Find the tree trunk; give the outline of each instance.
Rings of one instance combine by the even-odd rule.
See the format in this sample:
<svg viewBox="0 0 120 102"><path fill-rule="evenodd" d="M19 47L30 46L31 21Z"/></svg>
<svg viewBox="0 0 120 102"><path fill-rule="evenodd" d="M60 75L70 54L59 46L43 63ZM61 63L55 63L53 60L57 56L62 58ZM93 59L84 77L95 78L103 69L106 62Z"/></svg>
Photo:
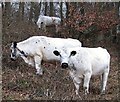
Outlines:
<svg viewBox="0 0 120 102"><path fill-rule="evenodd" d="M21 21L25 19L23 19L24 17L24 6L25 2L20 2L19 5L19 20Z"/></svg>
<svg viewBox="0 0 120 102"><path fill-rule="evenodd" d="M33 14L34 3L32 1L31 4L29 16L29 21L32 22Z"/></svg>
<svg viewBox="0 0 120 102"><path fill-rule="evenodd" d="M66 2L66 18L70 18L68 17L69 13L69 4L70 3Z"/></svg>
<svg viewBox="0 0 120 102"><path fill-rule="evenodd" d="M47 16L48 4L49 3L45 2L45 14L43 15Z"/></svg>
<svg viewBox="0 0 120 102"><path fill-rule="evenodd" d="M117 17L120 18L120 1L118 2L117 3Z"/></svg>
<svg viewBox="0 0 120 102"><path fill-rule="evenodd" d="M116 33L114 38L115 40L115 42L120 43L120 40L117 39L119 39L120 31L120 25L119 23L116 27ZM118 16L117 20L118 19L120 18L120 1L118 2L117 3L117 9L116 7L117 11L116 9L117 13L117 18Z"/></svg>
<svg viewBox="0 0 120 102"><path fill-rule="evenodd" d="M2 13L4 13L4 5L2 1L1 5L2 9Z"/></svg>
<svg viewBox="0 0 120 102"><path fill-rule="evenodd" d="M50 16L51 16L55 15L53 13L53 2L50 2ZM53 0L51 0L51 1L52 1Z"/></svg>
<svg viewBox="0 0 120 102"><path fill-rule="evenodd" d="M63 12L62 8L63 6L63 2L61 2L60 5L60 11L61 21L61 25L63 22Z"/></svg>
<svg viewBox="0 0 120 102"><path fill-rule="evenodd" d="M11 10L11 6L10 2L5 2L5 6L4 13L3 12L4 19L3 26L5 26L5 27L9 25L9 23L11 16L10 18Z"/></svg>
<svg viewBox="0 0 120 102"><path fill-rule="evenodd" d="M10 2L5 2L5 15L8 16L10 15L11 7L11 6Z"/></svg>
<svg viewBox="0 0 120 102"><path fill-rule="evenodd" d="M38 3L36 3L35 10L35 17L34 15L35 19L34 17L36 23L40 14L41 6L41 1L38 5Z"/></svg>

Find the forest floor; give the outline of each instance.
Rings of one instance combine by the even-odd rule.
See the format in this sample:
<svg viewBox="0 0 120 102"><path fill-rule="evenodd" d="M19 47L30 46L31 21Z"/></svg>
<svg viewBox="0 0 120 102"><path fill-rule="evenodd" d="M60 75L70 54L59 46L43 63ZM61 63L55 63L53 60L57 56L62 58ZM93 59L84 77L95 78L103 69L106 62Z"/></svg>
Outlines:
<svg viewBox="0 0 120 102"><path fill-rule="evenodd" d="M41 77L35 74L36 69L30 66L29 66L20 58L13 62L10 59L10 46L12 41L16 41L18 42L23 40L34 35L44 35L53 37L55 35L54 33L54 29L52 29L49 32L45 33L39 30L36 25L27 24L21 23L15 23L3 28L2 41L2 93L2 99L5 100L80 100L80 98L79 97L75 95L75 88L73 83L67 71L68 70L64 70L60 67L60 63L56 62L51 63L45 62L44 61L42 66L44 71L44 75ZM80 90L80 95L83 101L84 100L119 100L119 91L118 70L118 65L120 62L118 62L118 52L117 47L118 45L111 42L104 41L107 43L95 43L97 44L94 46L99 46L102 44L102 46L106 48L109 52L111 56L111 60L110 71L108 79L107 87L105 95L100 95L100 78L99 76L93 77L91 78L90 85L90 92L91 93L86 96L84 94L83 88L81 83ZM87 40L86 41L86 46L91 47L92 47L91 43Z"/></svg>

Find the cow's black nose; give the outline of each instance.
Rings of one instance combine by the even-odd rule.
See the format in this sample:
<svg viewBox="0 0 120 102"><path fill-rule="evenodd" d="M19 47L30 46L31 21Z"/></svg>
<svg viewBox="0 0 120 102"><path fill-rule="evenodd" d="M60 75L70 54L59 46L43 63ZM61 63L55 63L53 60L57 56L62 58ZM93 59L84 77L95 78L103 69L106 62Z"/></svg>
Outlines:
<svg viewBox="0 0 120 102"><path fill-rule="evenodd" d="M66 63L62 63L61 67L62 65L62 68L67 68L68 66L68 64Z"/></svg>
<svg viewBox="0 0 120 102"><path fill-rule="evenodd" d="M15 61L15 59L11 58L12 61Z"/></svg>

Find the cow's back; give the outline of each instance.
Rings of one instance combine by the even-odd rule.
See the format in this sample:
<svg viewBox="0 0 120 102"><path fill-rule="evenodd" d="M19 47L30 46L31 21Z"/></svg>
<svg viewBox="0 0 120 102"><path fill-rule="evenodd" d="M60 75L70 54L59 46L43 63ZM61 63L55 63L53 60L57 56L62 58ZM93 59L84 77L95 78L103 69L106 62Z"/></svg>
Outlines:
<svg viewBox="0 0 120 102"><path fill-rule="evenodd" d="M60 59L59 56L55 56L53 52L55 50L61 50L71 47L79 47L77 46L81 47L81 42L77 41L79 40L73 39L69 39L71 38L66 39L62 38L58 38L44 37L44 39L42 39L43 45L43 49L42 47L43 51L44 59L48 60L52 59L55 60L59 60Z"/></svg>
<svg viewBox="0 0 120 102"><path fill-rule="evenodd" d="M91 68L93 75L99 74L103 73L105 68L107 68L108 65L109 67L110 60L110 56L107 50L100 47L98 48L88 48L82 47L78 47L76 48L70 48L70 52L71 50L72 49L73 51L77 51L77 55L76 53L75 57L71 57L70 60L71 66L73 62L75 68L81 72L79 73L83 72L85 72L83 71L88 69L86 68Z"/></svg>
<svg viewBox="0 0 120 102"><path fill-rule="evenodd" d="M66 39L62 38L55 38L43 36L34 36L32 37L31 37L23 41L18 43L19 48L25 50L26 52L31 54L32 55L39 54L37 55L42 55L44 61L45 60L59 60L59 56L55 56L53 53L53 51L59 49L57 50L61 50L65 48L72 47L76 47L81 46L81 44L78 40L74 39L69 39L71 38Z"/></svg>

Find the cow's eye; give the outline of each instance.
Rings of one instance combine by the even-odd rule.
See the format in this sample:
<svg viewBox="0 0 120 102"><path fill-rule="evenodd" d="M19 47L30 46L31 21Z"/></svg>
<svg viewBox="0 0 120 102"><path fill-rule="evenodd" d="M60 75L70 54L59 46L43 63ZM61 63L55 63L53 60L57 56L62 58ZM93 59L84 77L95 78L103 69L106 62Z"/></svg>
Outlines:
<svg viewBox="0 0 120 102"><path fill-rule="evenodd" d="M71 56L74 56L76 53L76 51L72 51L71 54Z"/></svg>
<svg viewBox="0 0 120 102"><path fill-rule="evenodd" d="M61 55L60 54L56 49L55 51L52 52L57 56Z"/></svg>

